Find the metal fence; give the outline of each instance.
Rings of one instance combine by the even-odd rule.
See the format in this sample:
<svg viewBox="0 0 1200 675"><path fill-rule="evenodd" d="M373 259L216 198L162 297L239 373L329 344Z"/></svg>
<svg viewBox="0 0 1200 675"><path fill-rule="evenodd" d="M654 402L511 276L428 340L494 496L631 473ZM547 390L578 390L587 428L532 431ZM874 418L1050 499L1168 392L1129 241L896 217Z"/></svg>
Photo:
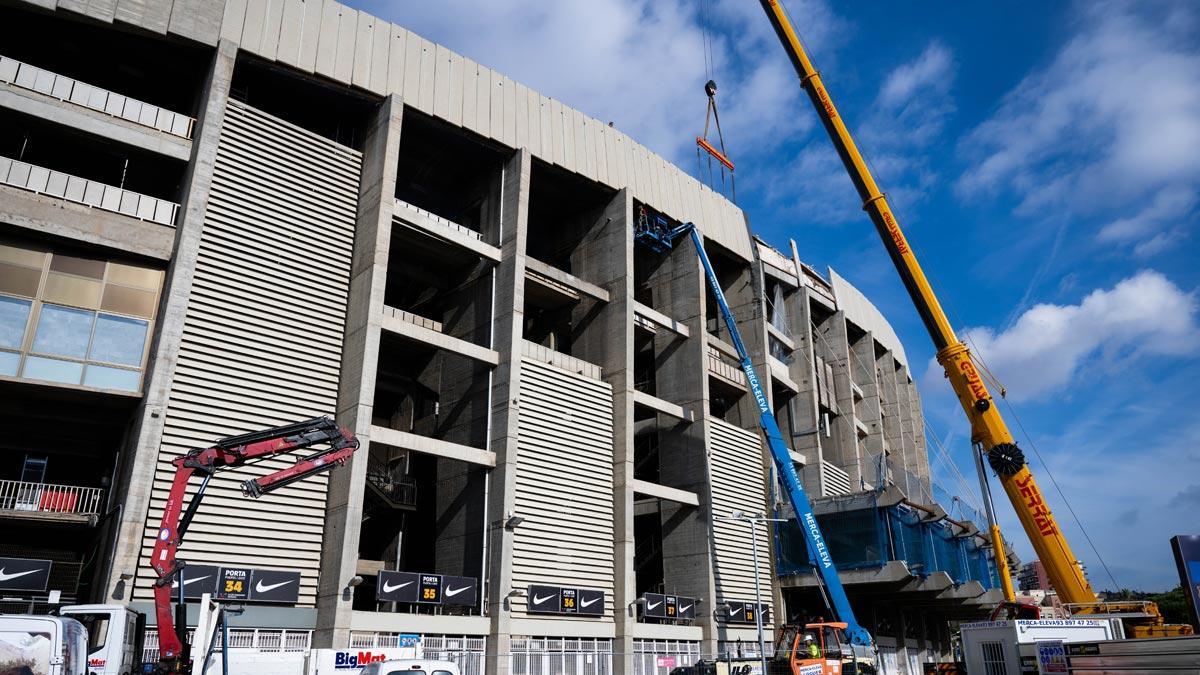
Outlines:
<svg viewBox="0 0 1200 675"><path fill-rule="evenodd" d="M462 675L482 675L485 671L486 637L475 636L420 635L420 644L424 658L451 661L458 665ZM352 649L394 648L410 646L411 634L406 634L387 632L369 632L357 631L351 633L348 647Z"/></svg>
<svg viewBox="0 0 1200 675"><path fill-rule="evenodd" d="M96 208L173 227L178 205L168 201L5 157L0 157L0 183Z"/></svg>
<svg viewBox="0 0 1200 675"><path fill-rule="evenodd" d="M612 671L612 639L546 638L522 638L514 637L511 642L510 669L512 675L610 675Z"/></svg>
<svg viewBox="0 0 1200 675"><path fill-rule="evenodd" d="M686 667L694 665L700 658L700 643L695 641L634 639L633 671L634 675L666 675L677 667Z"/></svg>
<svg viewBox="0 0 1200 675"><path fill-rule="evenodd" d="M254 649L265 652L304 652L310 650L312 630L270 629L237 629L231 628L229 632L230 649ZM157 662L159 655L158 634L156 629L147 629L144 636L143 662L148 663ZM193 631L188 630L187 642L192 642ZM219 640L215 651L222 650Z"/></svg>
<svg viewBox="0 0 1200 675"><path fill-rule="evenodd" d="M0 510L83 515L99 515L101 508L102 488L58 485L7 480L0 480Z"/></svg>
<svg viewBox="0 0 1200 675"><path fill-rule="evenodd" d="M0 56L0 82L5 82L61 100L85 107L186 139L191 139L194 125L194 118L119 94L4 56Z"/></svg>

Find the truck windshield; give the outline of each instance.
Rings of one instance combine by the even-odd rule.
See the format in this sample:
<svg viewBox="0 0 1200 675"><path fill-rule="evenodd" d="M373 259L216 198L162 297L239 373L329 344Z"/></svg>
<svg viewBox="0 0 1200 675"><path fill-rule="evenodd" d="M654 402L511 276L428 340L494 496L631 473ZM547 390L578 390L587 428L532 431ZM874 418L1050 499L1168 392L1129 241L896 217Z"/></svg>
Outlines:
<svg viewBox="0 0 1200 675"><path fill-rule="evenodd" d="M792 648L794 644L796 635L796 628L787 626L777 644L774 656L774 660L779 661L789 661L792 655Z"/></svg>
<svg viewBox="0 0 1200 675"><path fill-rule="evenodd" d="M107 634L109 629L110 615L106 613L71 613L63 615L79 621L87 631L88 648L92 654L105 647Z"/></svg>
<svg viewBox="0 0 1200 675"><path fill-rule="evenodd" d="M49 633L17 631L0 631L0 673L31 673L31 675L45 675L49 674L52 641Z"/></svg>

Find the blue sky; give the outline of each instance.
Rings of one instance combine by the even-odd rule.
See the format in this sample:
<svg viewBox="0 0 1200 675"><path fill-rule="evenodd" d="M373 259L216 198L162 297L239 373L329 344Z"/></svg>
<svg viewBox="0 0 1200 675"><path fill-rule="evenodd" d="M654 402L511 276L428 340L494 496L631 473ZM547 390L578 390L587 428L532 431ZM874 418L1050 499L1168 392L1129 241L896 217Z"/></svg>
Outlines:
<svg viewBox="0 0 1200 675"><path fill-rule="evenodd" d="M1200 418L1192 411L1200 389L1200 329L1197 322L1200 251L1200 6L1193 2L976 3L790 0L785 4L949 312L1008 390L1008 397L1120 586L1155 590L1178 584L1168 545L1170 535L1200 532ZM349 3L395 22L622 129L695 174L694 136L704 127L705 40L712 48L727 147L738 167L738 201L758 233L786 251L788 237L796 239L802 259L819 269L831 264L879 305L904 342L925 402L930 431L943 440L975 490L966 423L933 361L931 344L763 14L754 0L598 0L402 3L391 0L353 0ZM1045 466L1033 458L1033 468L1097 588L1114 586L1050 483ZM1024 560L1034 556L997 488L1002 525ZM941 462L936 475L952 491L957 483ZM1014 428L1028 456L1030 442Z"/></svg>

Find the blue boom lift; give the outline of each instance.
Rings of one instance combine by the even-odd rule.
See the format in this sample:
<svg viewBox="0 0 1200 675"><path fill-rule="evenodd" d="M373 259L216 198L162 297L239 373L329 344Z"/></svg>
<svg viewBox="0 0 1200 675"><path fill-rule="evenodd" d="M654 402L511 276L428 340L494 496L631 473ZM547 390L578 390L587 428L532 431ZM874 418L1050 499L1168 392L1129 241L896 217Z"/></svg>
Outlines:
<svg viewBox="0 0 1200 675"><path fill-rule="evenodd" d="M856 620L809 499L798 478L788 450L768 400L737 328L735 318L725 298L696 226L690 222L675 226L662 214L651 212L647 209L638 218L635 227L635 241L659 253L669 252L678 238L686 234L691 237L711 288L740 360L740 364L759 410L759 425L765 436L767 445L795 512L817 575L827 595L827 601L837 620L846 624L845 632L853 645L860 647L873 647L872 636Z"/></svg>

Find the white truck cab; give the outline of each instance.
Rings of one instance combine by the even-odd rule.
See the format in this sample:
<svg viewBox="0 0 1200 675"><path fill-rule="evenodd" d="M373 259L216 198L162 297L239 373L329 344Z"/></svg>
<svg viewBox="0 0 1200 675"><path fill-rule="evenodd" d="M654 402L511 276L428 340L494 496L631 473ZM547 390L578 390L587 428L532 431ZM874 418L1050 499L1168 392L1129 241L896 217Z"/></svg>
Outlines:
<svg viewBox="0 0 1200 675"><path fill-rule="evenodd" d="M20 675L89 675L87 664L87 637L85 629L79 622L71 618L46 616L16 615L0 615L0 673L12 673Z"/></svg>
<svg viewBox="0 0 1200 675"><path fill-rule="evenodd" d="M141 665L141 643L144 630L144 618L141 614L121 605L96 604L92 605L75 605L63 607L58 612L60 616L76 620L85 628L87 636L87 660L89 671L95 675L138 675Z"/></svg>

